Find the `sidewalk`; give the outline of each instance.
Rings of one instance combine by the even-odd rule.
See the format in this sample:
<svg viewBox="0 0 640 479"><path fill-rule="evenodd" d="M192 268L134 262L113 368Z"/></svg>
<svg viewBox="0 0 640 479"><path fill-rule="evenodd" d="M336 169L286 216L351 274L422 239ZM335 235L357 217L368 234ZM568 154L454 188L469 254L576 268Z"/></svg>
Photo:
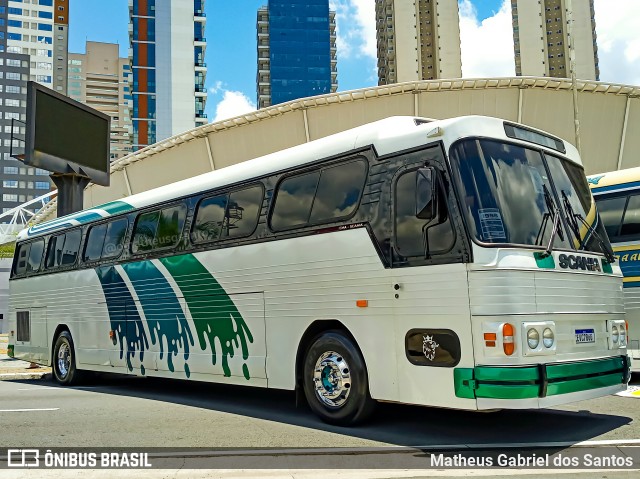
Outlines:
<svg viewBox="0 0 640 479"><path fill-rule="evenodd" d="M4 334L0 334L0 380L33 379L39 379L46 374L51 372L51 368L47 367L39 367L31 369L29 367L31 363L14 359L7 356L8 335Z"/></svg>

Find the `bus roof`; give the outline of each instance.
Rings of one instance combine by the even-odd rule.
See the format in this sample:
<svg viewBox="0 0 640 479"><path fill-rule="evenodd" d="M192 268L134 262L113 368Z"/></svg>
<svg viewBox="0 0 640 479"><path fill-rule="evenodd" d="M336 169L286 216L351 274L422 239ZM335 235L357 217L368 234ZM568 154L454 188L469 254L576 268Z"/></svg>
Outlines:
<svg viewBox="0 0 640 479"><path fill-rule="evenodd" d="M636 167L627 169L587 176L589 185L592 190L593 194L600 194L617 191L640 188L640 167Z"/></svg>
<svg viewBox="0 0 640 479"><path fill-rule="evenodd" d="M424 145L431 142L442 141L448 146L460 138L475 136L479 137L500 138L525 145L532 143L506 137L504 126L504 120L492 117L478 116L466 116L442 120L405 116L394 116L293 147L140 193L33 226L20 232L17 239L22 240L59 230L95 221L114 215L183 197L257 178L357 149L373 145L378 155L384 155ZM566 149L564 156L577 164L581 164L577 149L567 142L563 142ZM527 127L545 135L549 133ZM536 148L546 148L536 143Z"/></svg>

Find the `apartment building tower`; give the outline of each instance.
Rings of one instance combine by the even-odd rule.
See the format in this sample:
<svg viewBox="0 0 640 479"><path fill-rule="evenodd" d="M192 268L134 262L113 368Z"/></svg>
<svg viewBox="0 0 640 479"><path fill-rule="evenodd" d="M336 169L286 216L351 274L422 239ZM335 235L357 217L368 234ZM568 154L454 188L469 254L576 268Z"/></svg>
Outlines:
<svg viewBox="0 0 640 479"><path fill-rule="evenodd" d="M4 6L7 10L7 24L6 51L10 53L18 53L30 55L30 79L66 95L69 7L69 0L0 0L0 6Z"/></svg>
<svg viewBox="0 0 640 479"><path fill-rule="evenodd" d="M538 76L571 78L570 43L568 27L569 17L569 8L571 8L573 46L575 53L575 77L586 80L599 80L599 71L594 4L594 0L511 0L516 72L518 76Z"/></svg>
<svg viewBox="0 0 640 479"><path fill-rule="evenodd" d="M69 65L68 96L110 116L111 120L110 155L111 162L131 153L132 149L133 128L131 120L132 98L130 88L130 75L131 69L128 58L120 58L119 53L119 46L116 44L86 41L85 54L77 53L69 53Z"/></svg>
<svg viewBox="0 0 640 479"><path fill-rule="evenodd" d="M16 24L12 22L18 12L10 13L14 7L9 5L20 3L0 0L0 212L5 212L46 193L51 187L48 171L26 166L21 162L11 157L11 153L22 153L24 145L20 140L24 138L26 115L27 81L37 72L32 67L32 59L29 47L16 46ZM53 58L47 54L38 56L44 60ZM42 69L50 74L52 69ZM52 51L50 47L47 51Z"/></svg>
<svg viewBox="0 0 640 479"><path fill-rule="evenodd" d="M448 78L460 78L462 74L458 0L376 0L376 19L378 70L378 84L383 85L402 82Z"/></svg>
<svg viewBox="0 0 640 479"><path fill-rule="evenodd" d="M262 108L300 98L335 92L338 86L337 73L336 23L334 11L329 11L329 0L269 0L267 5L260 8L257 14L257 47L258 51L257 84L257 104Z"/></svg>
<svg viewBox="0 0 640 479"><path fill-rule="evenodd" d="M206 46L205 29L206 21L204 0L129 0L130 23L129 28L130 49L129 54L132 71L132 98L133 150L139 149L208 122L205 108L207 96L205 82L207 69L204 60Z"/></svg>

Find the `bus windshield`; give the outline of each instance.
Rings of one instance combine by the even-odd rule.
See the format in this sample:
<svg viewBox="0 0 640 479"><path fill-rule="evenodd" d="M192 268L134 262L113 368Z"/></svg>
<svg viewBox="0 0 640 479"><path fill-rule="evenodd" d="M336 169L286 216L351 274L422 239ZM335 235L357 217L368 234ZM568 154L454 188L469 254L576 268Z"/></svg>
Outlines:
<svg viewBox="0 0 640 479"><path fill-rule="evenodd" d="M558 230L553 243L554 248L575 249L604 253L603 241L608 241L597 215L587 182L581 169L565 160L549 155L544 156L536 150L492 140L471 139L462 141L452 147L451 153L454 175L460 189L463 206L472 234L479 242L548 247L554 227ZM566 222L560 221L559 214ZM549 170L553 183L549 177Z"/></svg>

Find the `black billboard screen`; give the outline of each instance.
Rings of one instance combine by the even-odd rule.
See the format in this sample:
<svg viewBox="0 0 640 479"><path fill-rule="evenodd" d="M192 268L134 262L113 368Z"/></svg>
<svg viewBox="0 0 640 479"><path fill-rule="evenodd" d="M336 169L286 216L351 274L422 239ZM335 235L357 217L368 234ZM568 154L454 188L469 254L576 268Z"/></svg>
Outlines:
<svg viewBox="0 0 640 479"><path fill-rule="evenodd" d="M56 173L74 173L88 177L95 183L108 186L109 182L110 124L110 116L69 98L34 82L29 82L28 88L26 141L24 162L29 165L38 167Z"/></svg>

